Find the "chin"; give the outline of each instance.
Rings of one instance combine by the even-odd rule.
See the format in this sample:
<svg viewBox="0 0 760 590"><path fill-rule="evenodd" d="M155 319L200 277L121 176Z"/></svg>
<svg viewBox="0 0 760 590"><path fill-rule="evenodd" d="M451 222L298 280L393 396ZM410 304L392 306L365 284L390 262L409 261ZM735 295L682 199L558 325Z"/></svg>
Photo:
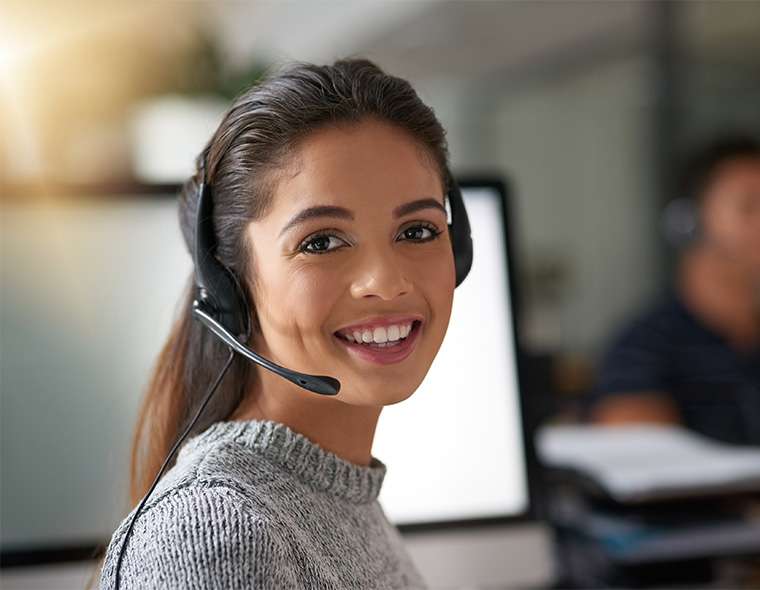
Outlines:
<svg viewBox="0 0 760 590"><path fill-rule="evenodd" d="M345 391L359 391L359 397L352 396L353 399L344 399L345 402L354 405L380 408L402 402L410 398L419 385L412 387L405 388L401 390L388 391L387 385L381 383L377 387L367 388L365 382L365 386L355 389L349 389L350 385L346 384Z"/></svg>
<svg viewBox="0 0 760 590"><path fill-rule="evenodd" d="M385 406L389 406L397 404L407 400L413 395L413 392L405 395L396 397L389 401L387 401L383 404L381 405Z"/></svg>
<svg viewBox="0 0 760 590"><path fill-rule="evenodd" d="M406 387L406 388L393 391L383 391L377 396L379 405L387 406L396 404L404 401L410 398L417 389L419 385L418 383L413 386Z"/></svg>

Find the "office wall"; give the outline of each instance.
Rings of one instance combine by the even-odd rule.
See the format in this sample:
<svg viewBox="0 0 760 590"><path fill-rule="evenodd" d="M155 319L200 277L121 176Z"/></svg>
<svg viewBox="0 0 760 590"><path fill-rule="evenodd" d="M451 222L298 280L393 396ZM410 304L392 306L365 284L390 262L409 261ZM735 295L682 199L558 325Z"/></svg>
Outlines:
<svg viewBox="0 0 760 590"><path fill-rule="evenodd" d="M656 292L663 280L659 260L659 210L654 189L652 143L652 63L641 53L587 65L575 72L512 86L506 79L496 96L484 97L464 88L450 88L445 103L433 84L423 89L447 127L454 167L461 171L495 171L508 177L514 188L513 214L523 306L522 323L524 341L531 350L563 351L595 357L604 345L611 329Z"/></svg>
<svg viewBox="0 0 760 590"><path fill-rule="evenodd" d="M517 200L516 214L521 240L523 268L527 281L546 264L559 270L556 297L544 304L540 292L536 306L526 308L526 335L536 346L596 354L611 327L653 292L658 282L656 257L657 239L657 214L649 159L651 107L647 84L650 73L646 59L635 57L591 67L586 71L503 97L493 115L499 157L504 168L512 172Z"/></svg>

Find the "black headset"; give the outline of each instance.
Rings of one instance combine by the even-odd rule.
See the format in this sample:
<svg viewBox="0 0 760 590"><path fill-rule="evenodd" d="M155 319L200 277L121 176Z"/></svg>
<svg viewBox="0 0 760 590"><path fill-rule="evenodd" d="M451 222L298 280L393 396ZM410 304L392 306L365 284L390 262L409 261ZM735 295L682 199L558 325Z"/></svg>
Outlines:
<svg viewBox="0 0 760 590"><path fill-rule="evenodd" d="M662 211L661 216L661 226L666 239L671 245L677 248L684 248L698 241L703 235L700 219L699 208L696 203L696 197L678 197L669 201Z"/></svg>
<svg viewBox="0 0 760 590"><path fill-rule="evenodd" d="M323 395L336 395L340 389L340 382L332 377L306 374L282 367L259 355L244 344L250 336L251 324L249 309L240 282L233 271L219 261L215 254L217 245L213 222L213 193L211 184L207 182L205 152L201 157L198 188L195 241L193 254L195 269L195 298L192 305L192 314L230 348L230 354L224 366L209 390L195 416L169 452L150 489L134 512L120 549L115 571L115 590L119 588L121 562L136 519L179 446L194 426L229 367L236 351L257 364L310 391ZM472 267L473 249L470 224L459 186L448 168L445 170L451 221L448 225L454 258L456 275L455 288L462 283Z"/></svg>

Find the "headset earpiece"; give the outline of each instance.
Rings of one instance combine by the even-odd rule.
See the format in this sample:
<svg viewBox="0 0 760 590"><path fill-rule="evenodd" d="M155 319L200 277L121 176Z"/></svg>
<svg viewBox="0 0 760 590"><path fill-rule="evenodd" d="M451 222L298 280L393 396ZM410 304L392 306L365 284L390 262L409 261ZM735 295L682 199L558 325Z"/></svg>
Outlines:
<svg viewBox="0 0 760 590"><path fill-rule="evenodd" d="M200 307L207 313L218 320L228 331L237 336L240 341L246 342L250 336L250 317L244 294L235 274L219 261L214 254L216 250L216 241L213 224L213 198L211 188L206 182L205 173L205 164L201 163L200 180L198 187L198 206L196 222L195 264L196 282L196 299L193 306Z"/></svg>
<svg viewBox="0 0 760 590"><path fill-rule="evenodd" d="M470 224L459 186L451 173L447 170L448 182L448 195L451 212L451 221L449 225L456 272L456 281L455 286L459 286L464 280L471 269L473 257L473 248Z"/></svg>
<svg viewBox="0 0 760 590"><path fill-rule="evenodd" d="M698 207L696 205L694 199L686 197L680 197L670 201L663 210L662 215L662 226L665 236L669 243L676 247L684 247L696 241L699 237L701 233Z"/></svg>

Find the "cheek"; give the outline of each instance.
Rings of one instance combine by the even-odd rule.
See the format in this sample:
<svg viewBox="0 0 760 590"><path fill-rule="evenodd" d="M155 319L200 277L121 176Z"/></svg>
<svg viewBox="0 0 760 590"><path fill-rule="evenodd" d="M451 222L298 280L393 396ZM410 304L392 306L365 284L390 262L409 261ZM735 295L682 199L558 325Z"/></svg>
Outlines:
<svg viewBox="0 0 760 590"><path fill-rule="evenodd" d="M260 313L262 323L268 323L273 337L295 338L307 340L316 336L322 331L331 309L338 295L336 291L339 284L324 266L319 268L306 265L294 265L289 268L281 266L262 269L260 293L258 305L265 311Z"/></svg>
<svg viewBox="0 0 760 590"><path fill-rule="evenodd" d="M707 235L720 246L733 250L740 247L745 233L744 221L737 211L727 207L716 207L707 212L706 218L704 222Z"/></svg>
<svg viewBox="0 0 760 590"><path fill-rule="evenodd" d="M755 274L760 273L760 216L756 216L754 220L749 220L745 223L742 243L737 246L741 252L742 256L752 268Z"/></svg>
<svg viewBox="0 0 760 590"><path fill-rule="evenodd" d="M291 273L287 282L287 303L283 305L283 313L287 314L300 332L303 338L307 338L320 335L340 294L339 289L340 282L336 280L327 272L310 269Z"/></svg>
<svg viewBox="0 0 760 590"><path fill-rule="evenodd" d="M433 325L436 329L445 333L450 317L452 306L456 279L453 258L450 254L431 259L427 264L419 266L419 273L416 283L431 307Z"/></svg>
<svg viewBox="0 0 760 590"><path fill-rule="evenodd" d="M453 292L455 288L456 280L456 270L453 255L449 246L444 256L439 257L438 264L434 266L437 277L437 283L448 296L449 299L453 298Z"/></svg>
<svg viewBox="0 0 760 590"><path fill-rule="evenodd" d="M753 224L744 216L736 214L732 215L726 215L716 223L716 234L723 245L740 253L748 254L757 249L760 245L760 234L758 231L757 224Z"/></svg>
<svg viewBox="0 0 760 590"><path fill-rule="evenodd" d="M757 222L735 212L722 212L713 216L705 226L706 233L709 240L725 254L744 264L755 273L760 273L760 229Z"/></svg>

